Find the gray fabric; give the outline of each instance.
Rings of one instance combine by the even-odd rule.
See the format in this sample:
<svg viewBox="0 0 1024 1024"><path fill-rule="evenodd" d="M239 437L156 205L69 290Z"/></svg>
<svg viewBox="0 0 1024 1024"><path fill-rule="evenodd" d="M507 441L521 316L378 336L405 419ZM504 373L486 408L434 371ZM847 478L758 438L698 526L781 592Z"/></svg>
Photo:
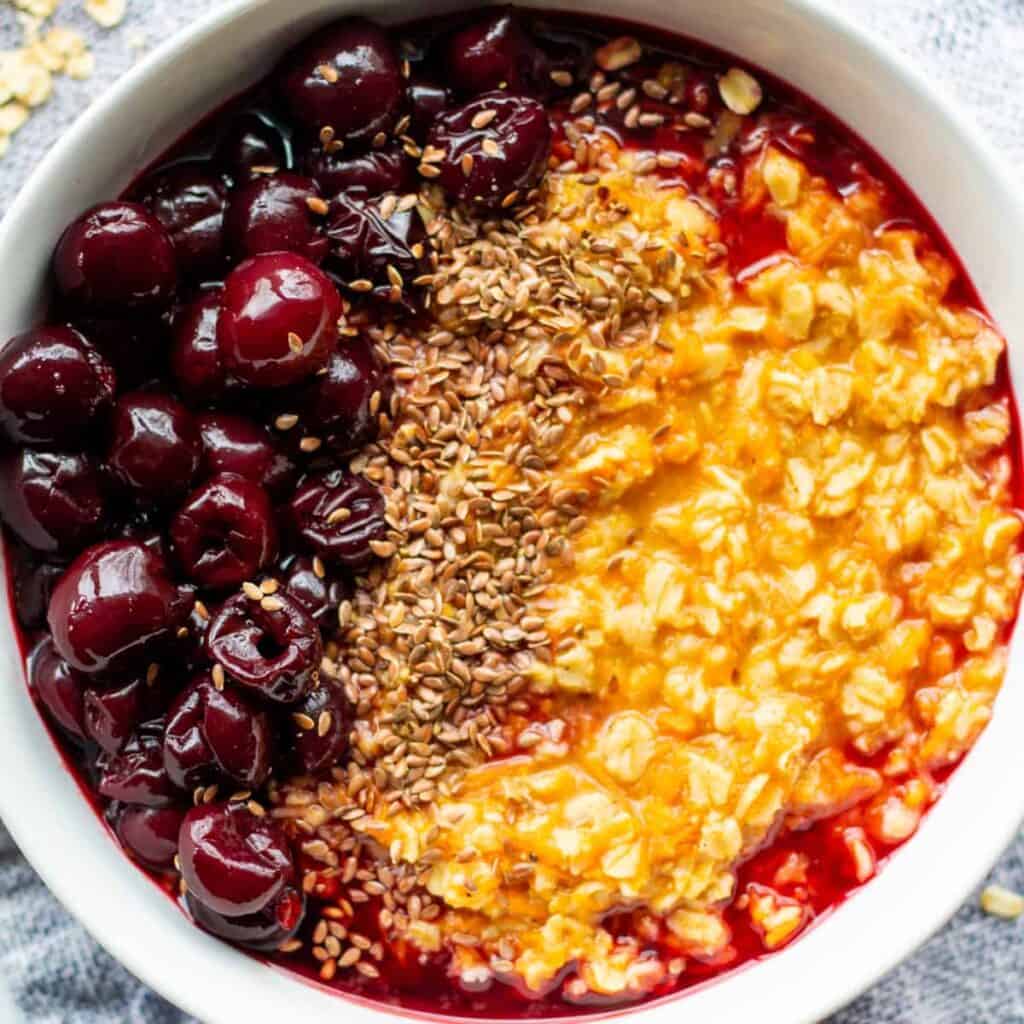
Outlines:
<svg viewBox="0 0 1024 1024"><path fill-rule="evenodd" d="M146 989L102 951L56 903L0 829L0 967L28 1024L183 1024L187 1018ZM1024 157L1024 0L840 0L840 5L913 55L929 73L948 87L1018 166ZM1001 921L981 914L974 895L940 934L880 984L833 1019L833 1024L1000 1024L1024 1021L1024 924ZM81 83L60 79L53 99L24 127L0 165L0 209L6 209L23 179L47 145L89 101L136 60L130 33L142 29L152 44L212 7L210 0L132 0L128 16L117 30L102 33L82 12L79 0L67 0L57 21L83 29L93 43L98 65L92 78ZM1024 839L1019 839L993 872L993 880L1024 892ZM0 0L0 49L16 45L19 36L12 10Z"/></svg>

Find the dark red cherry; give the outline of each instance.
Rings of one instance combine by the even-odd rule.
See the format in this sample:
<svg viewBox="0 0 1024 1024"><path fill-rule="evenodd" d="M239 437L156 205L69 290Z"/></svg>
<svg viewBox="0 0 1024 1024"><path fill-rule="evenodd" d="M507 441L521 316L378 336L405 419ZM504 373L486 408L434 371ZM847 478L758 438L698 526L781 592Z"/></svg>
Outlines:
<svg viewBox="0 0 1024 1024"><path fill-rule="evenodd" d="M159 736L148 732L140 732L131 738L118 754L101 754L97 762L98 776L97 791L104 797L126 803L157 808L166 807L178 802L183 795L174 787L163 768L162 745Z"/></svg>
<svg viewBox="0 0 1024 1024"><path fill-rule="evenodd" d="M234 916L220 914L206 906L193 896L190 891L186 892L185 903L195 923L212 934L235 944L258 951L273 952L295 935L302 921L305 910L305 898L301 891L287 885L270 904L256 913Z"/></svg>
<svg viewBox="0 0 1024 1024"><path fill-rule="evenodd" d="M15 608L19 623L26 629L35 629L45 625L46 614L52 592L65 567L63 565L45 562L40 563L23 552L16 556L14 571L14 588Z"/></svg>
<svg viewBox="0 0 1024 1024"><path fill-rule="evenodd" d="M116 382L114 370L98 351L76 331L68 327L43 325L10 339L0 352L0 431L5 439L13 444L50 445L76 450L87 445L96 418L112 406Z"/></svg>
<svg viewBox="0 0 1024 1024"><path fill-rule="evenodd" d="M283 172L272 176L260 176L242 184L233 192L225 220L225 231L228 247L234 259L239 260L269 252L289 251L297 253L318 264L326 254L328 244L323 232L323 216L316 214L309 204L322 202L317 185L312 179L290 172Z"/></svg>
<svg viewBox="0 0 1024 1024"><path fill-rule="evenodd" d="M219 473L233 473L248 479L264 488L273 495L288 487L293 480L296 467L264 427L243 416L228 413L210 412L199 415L198 422L203 448L202 472L205 477Z"/></svg>
<svg viewBox="0 0 1024 1024"><path fill-rule="evenodd" d="M442 63L450 82L458 89L471 95L504 88L515 93L546 92L550 87L550 67L546 57L524 30L515 16L507 10L497 9L450 36L444 49Z"/></svg>
<svg viewBox="0 0 1024 1024"><path fill-rule="evenodd" d="M303 257L292 253L273 253L255 257L240 264L227 278L218 330L220 351L229 372L245 383L258 388L276 388L291 385L315 372L323 366L337 337L337 323L342 311L340 297L335 287L322 271Z"/></svg>
<svg viewBox="0 0 1024 1024"><path fill-rule="evenodd" d="M347 750L351 723L351 708L339 684L325 679L293 708L283 727L286 745L292 759L295 770L302 774L313 775L329 769L339 762Z"/></svg>
<svg viewBox="0 0 1024 1024"><path fill-rule="evenodd" d="M101 473L93 459L85 455L50 453L23 449L0 457L0 516L16 535L31 548L49 554L73 554L103 535L106 526L107 502Z"/></svg>
<svg viewBox="0 0 1024 1024"><path fill-rule="evenodd" d="M157 502L173 499L188 490L198 470L202 451L198 428L192 415L184 405L169 396L144 392L131 392L121 396L116 404L112 422L112 435L108 453L108 463L118 479L144 500Z"/></svg>
<svg viewBox="0 0 1024 1024"><path fill-rule="evenodd" d="M296 401L300 422L303 430L322 439L335 453L342 454L353 451L377 437L379 429L379 413L387 413L391 392L391 378L379 363L367 341L361 337L343 339L328 361L325 373L317 376L304 386Z"/></svg>
<svg viewBox="0 0 1024 1024"><path fill-rule="evenodd" d="M179 857L181 874L192 896L214 912L230 917L257 913L270 904L293 879L294 867L287 839L279 826L266 816L256 817L244 802L212 803L191 808L186 815L179 833Z"/></svg>
<svg viewBox="0 0 1024 1024"><path fill-rule="evenodd" d="M207 675L199 679L181 693L168 712L164 740L164 766L175 785L190 790L225 777L247 789L256 789L266 781L271 769L272 736L269 716L231 689L218 690Z"/></svg>
<svg viewBox="0 0 1024 1024"><path fill-rule="evenodd" d="M228 124L217 145L214 158L218 165L237 182L242 182L253 176L292 169L291 146L286 134L272 117L260 111L248 110L235 115Z"/></svg>
<svg viewBox="0 0 1024 1024"><path fill-rule="evenodd" d="M278 87L292 114L303 126L316 132L331 127L336 137L345 140L368 139L393 125L401 102L404 84L398 55L387 33L380 28L360 18L350 18L318 30L286 55L277 72Z"/></svg>
<svg viewBox="0 0 1024 1024"><path fill-rule="evenodd" d="M327 233L331 243L330 269L344 281L368 280L379 286L386 298L389 288L400 283L392 278L392 272L397 272L401 280L400 287L408 287L420 273L423 250L422 222L415 210L396 209L385 219L381 212L380 200L370 198L359 192L340 193L331 203L328 216Z"/></svg>
<svg viewBox="0 0 1024 1024"><path fill-rule="evenodd" d="M188 577L201 586L215 588L234 587L253 577L277 555L277 535L273 507L265 490L256 483L231 473L221 473L210 478L193 491L171 521L170 534L178 560Z"/></svg>
<svg viewBox="0 0 1024 1024"><path fill-rule="evenodd" d="M412 162L399 145L391 145L383 148L376 148L360 153L350 154L346 151L330 152L319 146L310 151L306 159L306 171L315 179L322 193L327 196L333 196L345 190L358 189L372 197L385 193L415 191L417 184Z"/></svg>
<svg viewBox="0 0 1024 1024"><path fill-rule="evenodd" d="M408 134L421 142L425 140L436 117L448 106L450 99L448 91L445 87L426 81L412 81L407 90L407 95L410 117Z"/></svg>
<svg viewBox="0 0 1024 1024"><path fill-rule="evenodd" d="M388 528L384 515L384 499L378 490L363 477L339 469L310 476L297 490L288 507L288 512L293 529L306 547L327 561L355 571L367 568L375 558L371 543L385 540Z"/></svg>
<svg viewBox="0 0 1024 1024"><path fill-rule="evenodd" d="M142 864L154 870L165 870L173 865L181 823L184 817L184 808L176 807L157 808L127 805L120 808L115 821L115 831L122 845Z"/></svg>
<svg viewBox="0 0 1024 1024"><path fill-rule="evenodd" d="M336 618L338 605L351 594L351 586L332 569L306 556L289 556L282 565L284 590L301 604L322 629Z"/></svg>
<svg viewBox="0 0 1024 1024"><path fill-rule="evenodd" d="M116 201L97 205L85 213L65 230L54 251L53 264L57 286L61 294L78 308L99 313L111 313L166 306L172 298L177 285L177 265L173 243L158 219L141 204Z"/></svg>
<svg viewBox="0 0 1024 1024"><path fill-rule="evenodd" d="M58 653L50 637L45 637L32 652L29 662L29 678L32 689L52 719L73 738L81 740L86 737L83 705L84 679Z"/></svg>
<svg viewBox="0 0 1024 1024"><path fill-rule="evenodd" d="M173 243L180 271L195 280L219 276L224 263L223 229L227 197L227 189L222 178L205 163L193 161L177 164L158 172L143 184L142 200L164 227Z"/></svg>
<svg viewBox="0 0 1024 1024"><path fill-rule="evenodd" d="M492 92L480 96L460 107L443 113L436 119L429 138L430 144L446 153L437 166L441 170L437 180L454 199L493 205L512 202L507 198L513 193L521 194L539 183L545 169L551 141L551 131L547 113L539 102L529 97ZM493 117L483 128L473 128L474 118L493 112ZM466 156L473 159L468 175L464 170Z"/></svg>
<svg viewBox="0 0 1024 1024"><path fill-rule="evenodd" d="M122 749L142 719L145 708L144 691L146 684L141 678L133 680L112 690L86 689L84 696L84 717L86 734L108 754L115 754Z"/></svg>
<svg viewBox="0 0 1024 1024"><path fill-rule="evenodd" d="M229 677L241 685L255 690L268 699L283 703L294 702L309 690L318 675L322 650L320 634L316 624L299 602L285 593L278 593L254 602L242 593L229 598L211 621L204 641L209 658L222 666Z"/></svg>
<svg viewBox="0 0 1024 1024"><path fill-rule="evenodd" d="M143 662L167 643L186 622L193 602L190 591L171 582L162 559L138 540L117 540L97 544L83 552L71 565L56 585L47 613L55 648L75 668L84 672L117 671Z"/></svg>
<svg viewBox="0 0 1024 1024"><path fill-rule="evenodd" d="M221 289L204 293L187 306L175 317L171 350L171 369L181 394L189 403L202 404L220 399L228 386L227 375L217 342L217 327L221 306Z"/></svg>

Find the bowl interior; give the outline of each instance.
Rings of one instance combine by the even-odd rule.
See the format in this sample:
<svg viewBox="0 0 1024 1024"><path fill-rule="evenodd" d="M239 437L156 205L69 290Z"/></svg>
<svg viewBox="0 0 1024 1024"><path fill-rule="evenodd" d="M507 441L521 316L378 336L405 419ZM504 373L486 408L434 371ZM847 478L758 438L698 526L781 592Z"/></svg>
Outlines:
<svg viewBox="0 0 1024 1024"><path fill-rule="evenodd" d="M1011 345L1010 373L1019 384L1024 342L1024 290L1016 284L1009 256L1024 235L1024 207L1013 181L970 126L962 123L915 69L840 20L822 0L719 0L714 4L665 4L659 0L562 0L565 9L623 17L696 38L741 56L785 79L828 108L869 142L909 183L946 232ZM5 597L0 616L0 658L6 672L0 702L4 733L0 749L0 813L22 848L56 894L117 958L178 1005L208 1022L314 1021L339 1013L368 1024L398 1015L378 1005L328 994L244 955L200 932L120 853L65 770L28 696ZM1024 719L1020 645L1015 643L993 721L915 836L874 880L824 923L786 950L719 983L632 1012L650 1021L674 1019L683 1010L695 1020L748 1021L752 1004L763 1021L816 1020L860 991L914 948L954 910L1008 842L1024 812L1024 791L1001 784L1024 773L1024 751L1015 724ZM116 194L135 174L206 113L267 71L276 55L317 24L353 10L392 22L410 13L398 0L313 0L245 0L220 9L163 46L84 114L42 161L0 227L0 257L7 279L0 300L0 337L8 337L37 318L44 302L49 253L63 226L89 204ZM420 0L417 18L465 5L449 0Z"/></svg>

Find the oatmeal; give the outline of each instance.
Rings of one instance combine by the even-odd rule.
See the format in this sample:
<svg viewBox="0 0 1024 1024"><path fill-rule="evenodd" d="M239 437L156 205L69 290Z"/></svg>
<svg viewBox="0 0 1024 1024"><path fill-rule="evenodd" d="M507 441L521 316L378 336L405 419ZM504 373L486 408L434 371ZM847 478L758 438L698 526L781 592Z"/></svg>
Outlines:
<svg viewBox="0 0 1024 1024"><path fill-rule="evenodd" d="M679 990L794 940L907 841L993 713L1021 585L1014 412L1004 373L1005 344L929 220L873 156L804 100L739 64L663 41L500 12L410 28L403 43L369 22L346 20L299 44L265 83L185 140L119 202L100 204L69 227L55 251L55 283L75 326L45 326L11 341L0 370L0 428L25 450L0 475L0 509L19 546L18 607L25 628L45 628L29 669L38 701L93 769L107 815L128 853L164 880L200 927L346 989L422 1007L500 1016L622 1004ZM129 325L172 320L169 388L140 391ZM104 465L130 503L115 538L92 451L74 452L104 423ZM36 410L29 354L82 381L75 393ZM990 913L1019 914L1015 894L986 893ZM358 50L363 95L344 62Z"/></svg>
<svg viewBox="0 0 1024 1024"><path fill-rule="evenodd" d="M599 922L613 908L641 904L660 916L681 944L710 956L729 943L719 907L735 896L735 865L761 848L782 818L793 828L863 803L869 840L890 844L908 837L936 792L931 772L959 758L988 719L1004 668L1003 632L1014 613L1020 583L1019 520L1010 507L1009 406L990 393L1004 342L979 315L941 305L951 270L935 253L918 256L916 232L883 229L878 197L865 188L845 202L797 161L769 146L744 179L744 190L767 193L765 212L785 225L788 254L748 279L740 291L724 266L701 271L699 290L682 270L651 339L625 345L583 334L567 342L572 364L598 381L564 445L551 486L587 492L571 557L537 605L557 653L531 670L532 688L550 697L561 738L528 726L515 758L470 771L451 799L392 824L404 859L440 851L426 886L451 909L450 929L515 946L514 970L539 990L575 959L590 990L613 994L655 969L613 941ZM578 205L582 214L553 231L576 247L587 236L611 257L636 253L639 234L679 254L681 266L703 267L717 227L685 193L636 182L634 158L627 153L593 185L581 186L579 174L551 180L551 210ZM791 937L807 920L795 903L765 938L770 948ZM623 219L610 226L588 217L617 206ZM779 912L751 898L751 919ZM672 249L682 226L688 247ZM864 763L884 749L882 765Z"/></svg>

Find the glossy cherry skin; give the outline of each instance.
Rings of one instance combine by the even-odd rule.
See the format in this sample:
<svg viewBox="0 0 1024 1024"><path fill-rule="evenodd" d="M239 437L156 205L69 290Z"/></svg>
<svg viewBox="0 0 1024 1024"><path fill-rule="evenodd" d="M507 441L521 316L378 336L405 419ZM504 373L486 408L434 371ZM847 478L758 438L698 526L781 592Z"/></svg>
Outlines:
<svg viewBox="0 0 1024 1024"><path fill-rule="evenodd" d="M139 731L116 755L101 754L97 762L98 776L97 790L104 797L130 804L159 808L171 806L181 800L182 793L174 787L164 770L162 756L162 744L155 732Z"/></svg>
<svg viewBox="0 0 1024 1024"><path fill-rule="evenodd" d="M92 458L85 455L51 453L24 449L0 457L0 515L13 532L29 547L48 554L74 554L103 535L108 503L100 470Z"/></svg>
<svg viewBox="0 0 1024 1024"><path fill-rule="evenodd" d="M269 905L294 878L294 865L287 840L282 830L268 817L256 817L244 803L212 803L191 808L183 820L179 834L179 857L181 874L191 894L209 909L228 917L255 914Z"/></svg>
<svg viewBox="0 0 1024 1024"><path fill-rule="evenodd" d="M325 127L331 127L337 137L346 141L368 139L393 124L401 102L404 84L398 55L388 34L379 27L359 18L350 18L319 30L286 55L277 72L278 88L293 116L307 129L318 132Z"/></svg>
<svg viewBox="0 0 1024 1024"><path fill-rule="evenodd" d="M384 514L384 499L378 490L363 477L339 469L310 476L297 490L288 507L290 525L304 546L327 561L353 571L366 569L376 558L370 545L372 541L384 541L388 529Z"/></svg>
<svg viewBox="0 0 1024 1024"><path fill-rule="evenodd" d="M131 540L113 540L91 546L74 561L56 585L48 611L48 622L56 649L74 668L87 673L121 670L145 662L148 657L158 652L187 621L193 601L191 591L172 582L162 559L142 543Z"/></svg>
<svg viewBox="0 0 1024 1024"><path fill-rule="evenodd" d="M206 633L205 646L209 658L223 667L228 676L242 686L253 689L270 701L289 703L302 698L318 676L322 651L320 634L316 624L300 603L286 593L280 592L268 598L255 602L242 593L228 599L214 617Z"/></svg>
<svg viewBox="0 0 1024 1024"><path fill-rule="evenodd" d="M421 80L410 83L407 92L408 107L411 120L408 131L411 137L424 142L434 121L450 102L449 92L445 87L428 81Z"/></svg>
<svg viewBox="0 0 1024 1024"><path fill-rule="evenodd" d="M282 728L287 749L295 771L307 775L315 775L338 764L347 750L352 717L350 706L339 684L324 679L320 686L314 689L295 707ZM300 712L315 724L312 728L303 728L295 718Z"/></svg>
<svg viewBox="0 0 1024 1024"><path fill-rule="evenodd" d="M271 771L272 735L269 715L255 707L232 689L217 690L207 675L203 676L182 692L168 711L163 748L164 765L168 775L175 784L187 790L225 778L246 789L256 789L265 782Z"/></svg>
<svg viewBox="0 0 1024 1024"><path fill-rule="evenodd" d="M195 923L208 932L232 943L258 951L273 952L296 933L302 921L305 910L305 898L301 891L291 886L286 886L270 904L257 913L237 916L226 916L215 912L195 898L190 891L186 893L185 903Z"/></svg>
<svg viewBox="0 0 1024 1024"><path fill-rule="evenodd" d="M242 182L253 176L292 169L292 158L290 142L283 130L272 117L262 111L248 110L234 116L219 139L214 155L215 163L238 183Z"/></svg>
<svg viewBox="0 0 1024 1024"><path fill-rule="evenodd" d="M210 478L193 491L172 519L170 533L177 559L189 578L203 587L224 588L236 586L253 577L277 555L277 534L273 508L267 492L257 484L235 474L221 473Z"/></svg>
<svg viewBox="0 0 1024 1024"><path fill-rule="evenodd" d="M136 860L152 870L167 870L173 865L181 823L184 817L184 808L172 806L160 808L126 805L118 809L115 819L115 831L121 843Z"/></svg>
<svg viewBox="0 0 1024 1024"><path fill-rule="evenodd" d="M50 637L45 637L32 652L29 662L29 679L31 687L50 716L64 731L77 740L82 740L86 737L83 701L85 681L58 653Z"/></svg>
<svg viewBox="0 0 1024 1024"><path fill-rule="evenodd" d="M452 35L443 50L443 66L453 87L469 94L477 94L502 88L515 93L543 92L550 88L549 61L524 30L515 16L507 10L497 9Z"/></svg>
<svg viewBox="0 0 1024 1024"><path fill-rule="evenodd" d="M327 234L332 244L328 267L346 283L356 280L368 280L382 287L385 293L390 286L389 266L399 273L405 285L409 285L420 273L422 253L422 224L415 210L396 210L386 220L381 214L379 201L357 191L338 194L331 203L328 215Z"/></svg>
<svg viewBox="0 0 1024 1024"><path fill-rule="evenodd" d="M295 473L294 464L264 427L243 416L229 413L209 412L197 417L203 449L202 474L209 477L217 473L232 473L243 477L264 488L272 495L281 493L291 484Z"/></svg>
<svg viewBox="0 0 1024 1024"><path fill-rule="evenodd" d="M47 610L52 592L65 567L61 564L45 562L39 563L33 558L29 558L24 552L16 557L14 577L14 587L15 609L19 623L26 629L37 629L45 624Z"/></svg>
<svg viewBox="0 0 1024 1024"><path fill-rule="evenodd" d="M342 312L340 296L332 283L321 270L303 257L292 253L273 253L254 257L237 266L226 279L218 333L220 352L229 373L248 385L258 388L278 388L293 384L322 368L337 337L337 322Z"/></svg>
<svg viewBox="0 0 1024 1024"><path fill-rule="evenodd" d="M181 395L188 402L198 405L219 400L229 387L228 377L217 341L217 328L221 307L221 289L204 293L187 306L174 319L171 349L171 369Z"/></svg>
<svg viewBox="0 0 1024 1024"><path fill-rule="evenodd" d="M361 336L342 340L327 362L326 372L313 378L302 390L297 399L300 421L304 430L322 439L333 452L344 455L375 439L379 431L379 413L388 411L391 388L391 378L377 360L368 342Z"/></svg>
<svg viewBox="0 0 1024 1024"><path fill-rule="evenodd" d="M142 392L132 392L122 395L117 401L112 421L111 441L108 451L108 463L119 481L145 501L160 502L175 498L187 490L198 472L202 450L198 427L192 415L186 407L174 399L164 395Z"/></svg>
<svg viewBox="0 0 1024 1024"><path fill-rule="evenodd" d="M295 252L317 264L322 260L327 250L327 241L322 230L322 217L314 213L308 202L320 199L316 181L292 172L283 172L272 176L260 176L242 184L233 192L225 221L227 243L233 258L239 260L269 252L288 251Z"/></svg>
<svg viewBox="0 0 1024 1024"><path fill-rule="evenodd" d="M437 166L441 172L437 180L449 195L460 201L475 201L490 206L502 203L513 192L522 193L538 184L545 170L551 142L551 131L547 113L539 102L529 97L492 92L484 94L460 107L445 112L436 119L429 138L430 144L444 151L446 155ZM472 128L473 119L485 112L494 112L496 116L484 128ZM472 156L472 167L468 175L463 172L462 161L465 156ZM483 148L486 141L490 152Z"/></svg>
<svg viewBox="0 0 1024 1024"><path fill-rule="evenodd" d="M323 566L315 566L313 560L306 556L289 555L280 566L285 591L303 606L321 628L327 626L336 616L339 603L351 595L351 588L345 579Z"/></svg>
<svg viewBox="0 0 1024 1024"><path fill-rule="evenodd" d="M43 325L12 338L0 351L0 435L13 444L45 445L77 450L86 445L97 419L112 407L116 384L115 371L101 353L74 329L58 325Z"/></svg>
<svg viewBox="0 0 1024 1024"><path fill-rule="evenodd" d="M135 679L112 690L86 689L83 700L85 729L88 736L107 754L116 754L122 749L142 719L145 708L144 691L146 684L142 679Z"/></svg>
<svg viewBox="0 0 1024 1024"><path fill-rule="evenodd" d="M194 280L200 280L219 275L224 263L223 229L228 192L223 179L206 164L193 161L174 165L154 175L143 186L143 201L165 228L174 246L180 272Z"/></svg>
<svg viewBox="0 0 1024 1024"><path fill-rule="evenodd" d="M343 150L339 152L329 152L317 145L306 157L306 168L325 196L333 196L345 190L358 189L372 197L389 192L404 192L416 189L416 178L410 158L398 145L376 148L360 153L351 154Z"/></svg>
<svg viewBox="0 0 1024 1024"><path fill-rule="evenodd" d="M160 221L141 204L117 201L96 205L66 228L56 247L53 263L57 286L62 296L79 309L100 313L114 313L165 307L173 297L177 285L178 271L173 243Z"/></svg>

